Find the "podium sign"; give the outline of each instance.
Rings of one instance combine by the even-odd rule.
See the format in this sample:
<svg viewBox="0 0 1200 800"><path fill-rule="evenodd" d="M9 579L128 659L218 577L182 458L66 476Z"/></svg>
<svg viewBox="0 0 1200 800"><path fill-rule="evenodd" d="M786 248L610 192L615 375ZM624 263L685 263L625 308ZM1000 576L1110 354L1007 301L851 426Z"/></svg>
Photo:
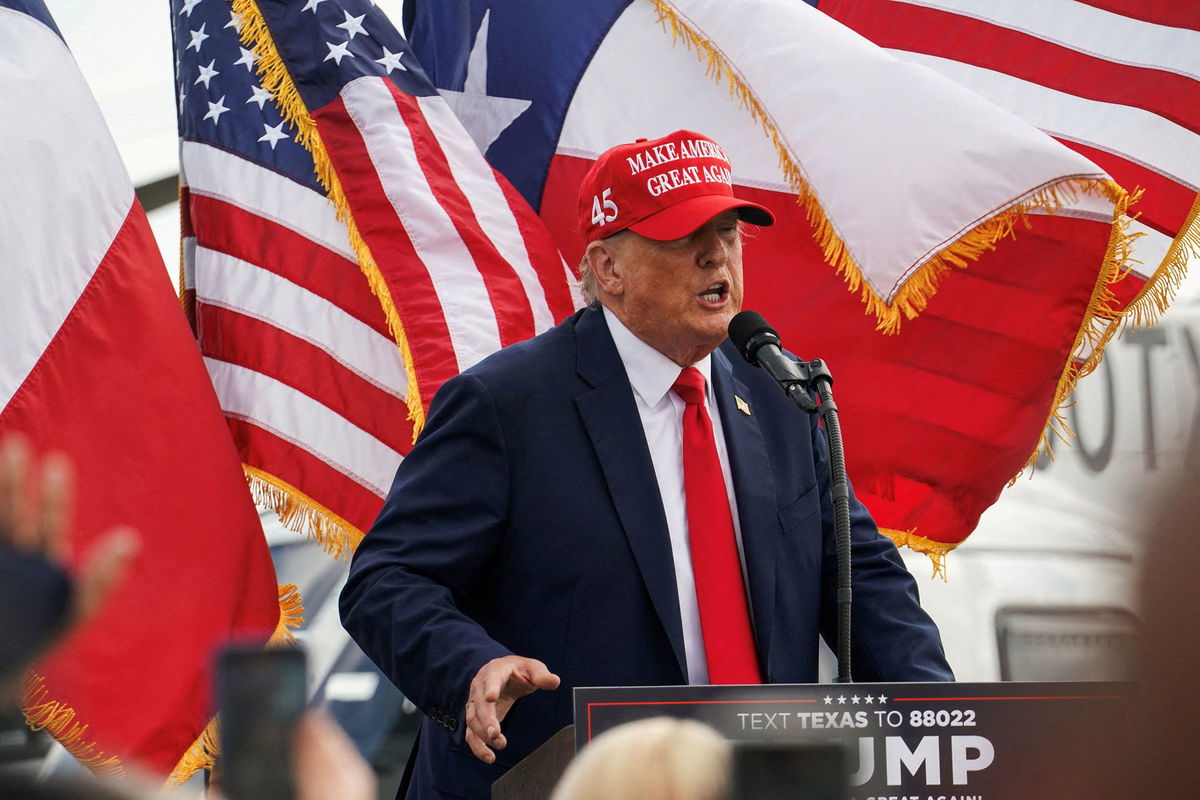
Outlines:
<svg viewBox="0 0 1200 800"><path fill-rule="evenodd" d="M599 734L622 723L653 716L687 717L707 723L731 741L840 742L846 750L852 796L856 800L1007 800L1034 796L1040 788L1062 783L1064 763L1087 753L1102 753L1123 721L1135 688L1131 683L863 683L855 684L578 688L574 689L576 749Z"/></svg>

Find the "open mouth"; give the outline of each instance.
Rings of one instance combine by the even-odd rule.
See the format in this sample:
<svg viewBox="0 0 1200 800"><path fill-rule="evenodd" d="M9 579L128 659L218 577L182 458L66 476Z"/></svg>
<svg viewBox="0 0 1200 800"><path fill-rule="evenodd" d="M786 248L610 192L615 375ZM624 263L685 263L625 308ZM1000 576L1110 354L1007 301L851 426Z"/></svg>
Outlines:
<svg viewBox="0 0 1200 800"><path fill-rule="evenodd" d="M708 303L720 303L728 296L728 284L724 281L714 282L699 294L700 299Z"/></svg>

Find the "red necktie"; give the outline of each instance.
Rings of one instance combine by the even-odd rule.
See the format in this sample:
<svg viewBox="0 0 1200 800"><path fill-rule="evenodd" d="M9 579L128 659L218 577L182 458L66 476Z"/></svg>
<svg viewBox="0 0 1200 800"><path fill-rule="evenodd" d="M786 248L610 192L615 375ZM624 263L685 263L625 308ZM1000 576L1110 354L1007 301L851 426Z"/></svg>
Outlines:
<svg viewBox="0 0 1200 800"><path fill-rule="evenodd" d="M686 403L682 418L684 479L689 543L709 677L711 684L750 684L761 683L731 512L710 418L705 407L705 378L696 368L690 367L682 371L671 389Z"/></svg>

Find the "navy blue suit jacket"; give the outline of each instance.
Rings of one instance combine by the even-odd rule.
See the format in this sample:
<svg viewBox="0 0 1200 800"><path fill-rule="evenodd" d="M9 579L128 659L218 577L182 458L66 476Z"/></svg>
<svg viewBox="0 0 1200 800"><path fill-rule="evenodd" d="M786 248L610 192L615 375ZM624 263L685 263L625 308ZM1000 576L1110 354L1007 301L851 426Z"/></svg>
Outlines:
<svg viewBox="0 0 1200 800"><path fill-rule="evenodd" d="M489 798L491 782L572 719L572 686L686 684L683 639L667 525L632 390L601 311L588 308L537 338L505 349L446 383L434 399L423 434L397 473L383 511L355 554L340 604L345 627L381 669L426 714L410 797ZM713 382L728 446L738 505L759 660L770 683L816 681L819 633L833 641L835 626L835 549L825 441L813 418L799 410L764 372L743 362L729 342L713 353ZM863 506L851 498L854 548L853 661L856 681L952 680L936 628L918 605L916 586L890 541L880 535ZM476 760L463 740L463 712L470 682L483 663L508 653L538 658L563 679L557 692L536 692L516 702L503 724L509 743L492 766ZM734 395L749 404L751 416L736 410Z"/></svg>

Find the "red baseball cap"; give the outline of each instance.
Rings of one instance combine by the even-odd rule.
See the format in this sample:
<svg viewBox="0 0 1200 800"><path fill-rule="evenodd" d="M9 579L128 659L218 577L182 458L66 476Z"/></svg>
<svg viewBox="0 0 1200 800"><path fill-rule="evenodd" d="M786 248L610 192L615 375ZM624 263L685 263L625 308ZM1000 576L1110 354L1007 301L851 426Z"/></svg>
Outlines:
<svg viewBox="0 0 1200 800"><path fill-rule="evenodd" d="M680 130L656 140L641 139L614 147L600 155L582 180L579 197L579 226L587 243L628 229L653 240L668 241L686 236L723 211L737 209L740 219L756 225L768 226L774 223L773 214L765 207L735 197L732 191L730 162L722 149L714 140L693 131Z"/></svg>

